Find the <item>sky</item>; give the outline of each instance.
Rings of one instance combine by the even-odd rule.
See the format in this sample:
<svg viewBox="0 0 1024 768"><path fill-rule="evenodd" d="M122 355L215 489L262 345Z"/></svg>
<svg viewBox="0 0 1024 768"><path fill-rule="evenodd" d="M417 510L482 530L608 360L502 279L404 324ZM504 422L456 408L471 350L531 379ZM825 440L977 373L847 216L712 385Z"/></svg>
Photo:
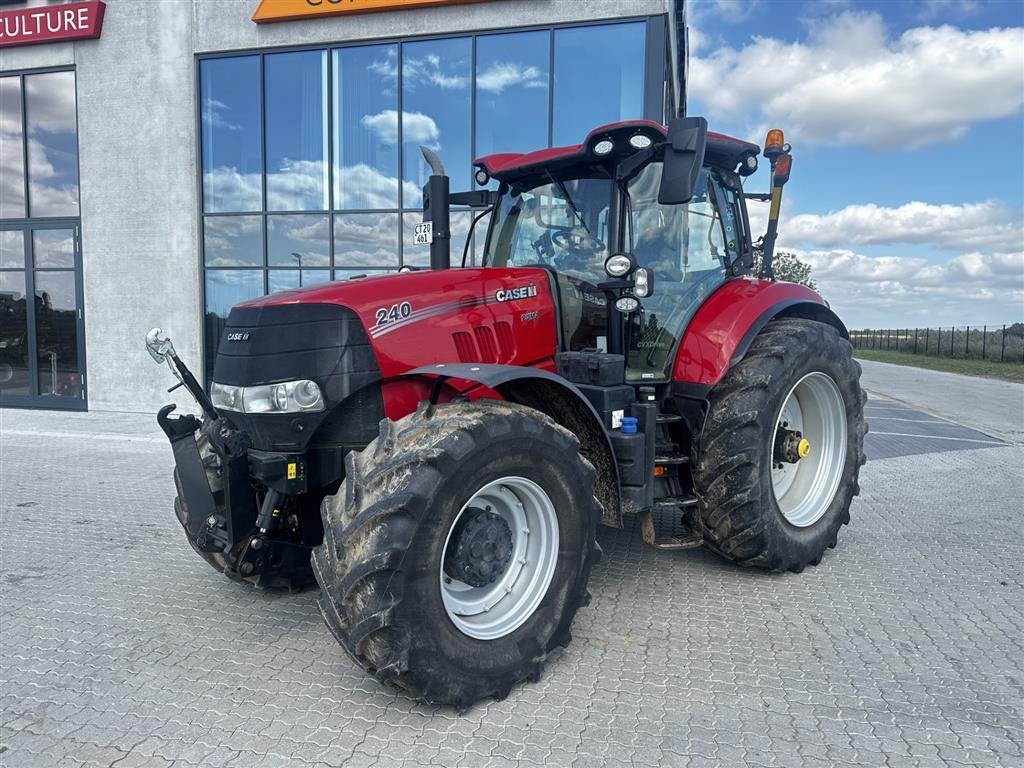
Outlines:
<svg viewBox="0 0 1024 768"><path fill-rule="evenodd" d="M824 0L690 0L687 4L690 49L687 114L706 116L711 129L763 144L767 128L782 128L794 156L792 176L784 191L777 249L794 252L810 265L820 292L850 328L991 325L1024 321L1024 2L971 0L884 1ZM749 192L768 187L767 161L745 184ZM750 202L754 234L764 232L765 205Z"/></svg>

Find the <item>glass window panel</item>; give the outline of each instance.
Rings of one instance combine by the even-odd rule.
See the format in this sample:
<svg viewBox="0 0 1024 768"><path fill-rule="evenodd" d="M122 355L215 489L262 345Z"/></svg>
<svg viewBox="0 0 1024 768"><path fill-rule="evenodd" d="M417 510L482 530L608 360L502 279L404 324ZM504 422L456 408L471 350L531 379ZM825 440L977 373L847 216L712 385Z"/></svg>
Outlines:
<svg viewBox="0 0 1024 768"><path fill-rule="evenodd" d="M20 269L25 267L24 246L24 233L20 230L1 230L0 235L0 269Z"/></svg>
<svg viewBox="0 0 1024 768"><path fill-rule="evenodd" d="M200 66L203 196L204 212L256 211L262 208L262 168L260 140L260 65L258 56L202 60Z"/></svg>
<svg viewBox="0 0 1024 768"><path fill-rule="evenodd" d="M476 157L499 152L526 152L546 147L548 142L548 114L550 35L548 31L479 36L477 43L476 82Z"/></svg>
<svg viewBox="0 0 1024 768"><path fill-rule="evenodd" d="M78 340L77 303L75 273L71 271L35 272L35 305L39 395L81 398L81 379L78 363Z"/></svg>
<svg viewBox="0 0 1024 768"><path fill-rule="evenodd" d="M21 271L16 272L0 271L0 395L30 395L29 359L25 286L25 273Z"/></svg>
<svg viewBox="0 0 1024 768"><path fill-rule="evenodd" d="M204 217L204 258L207 267L262 266L262 216L226 216Z"/></svg>
<svg viewBox="0 0 1024 768"><path fill-rule="evenodd" d="M270 269L268 273L268 293L275 293L281 291L331 282L331 271L327 269Z"/></svg>
<svg viewBox="0 0 1024 768"><path fill-rule="evenodd" d="M37 229L32 232L34 267L39 268L62 268L73 269L75 265L75 252L74 229L51 229L41 230Z"/></svg>
<svg viewBox="0 0 1024 768"><path fill-rule="evenodd" d="M335 214L334 222L335 268L349 268L376 267L397 269L399 265L399 222L397 213L384 213L380 214Z"/></svg>
<svg viewBox="0 0 1024 768"><path fill-rule="evenodd" d="M430 267L430 245L413 245L415 226L422 222L422 212L409 212L403 214L403 265L423 267ZM451 231L451 261L453 266L461 265L462 255L472 218L474 214L470 211L451 211L450 221ZM467 265L470 257L467 256Z"/></svg>
<svg viewBox="0 0 1024 768"><path fill-rule="evenodd" d="M334 83L334 208L339 209L398 208L398 92L397 45L378 45L340 49L333 51Z"/></svg>
<svg viewBox="0 0 1024 768"><path fill-rule="evenodd" d="M25 179L21 88L20 77L0 77L0 218L22 218L26 216L25 205Z"/></svg>
<svg viewBox="0 0 1024 768"><path fill-rule="evenodd" d="M75 76L72 71L27 75L24 79L25 85L26 121L28 132L29 184L30 216L78 216L79 210L78 151Z"/></svg>
<svg viewBox="0 0 1024 768"><path fill-rule="evenodd" d="M553 141L555 145L578 144L596 126L622 120L643 118L645 22L562 29L555 31L554 76Z"/></svg>
<svg viewBox="0 0 1024 768"><path fill-rule="evenodd" d="M265 60L266 181L268 210L327 210L327 93L326 50L266 55Z"/></svg>
<svg viewBox="0 0 1024 768"><path fill-rule="evenodd" d="M314 266L330 267L330 230L328 215L274 215L267 217L267 257L269 266L279 266L304 268Z"/></svg>
<svg viewBox="0 0 1024 768"><path fill-rule="evenodd" d="M422 207L421 191L431 172L420 151L420 146L425 145L437 151L451 180L452 192L470 189L471 113L470 85L471 38L455 38L403 44L402 78L403 100L403 208Z"/></svg>
<svg viewBox="0 0 1024 768"><path fill-rule="evenodd" d="M263 284L264 270L222 270L210 269L205 271L205 297L206 305L204 329L205 335L206 376L212 380L213 366L221 336L231 307L242 301L263 295Z"/></svg>

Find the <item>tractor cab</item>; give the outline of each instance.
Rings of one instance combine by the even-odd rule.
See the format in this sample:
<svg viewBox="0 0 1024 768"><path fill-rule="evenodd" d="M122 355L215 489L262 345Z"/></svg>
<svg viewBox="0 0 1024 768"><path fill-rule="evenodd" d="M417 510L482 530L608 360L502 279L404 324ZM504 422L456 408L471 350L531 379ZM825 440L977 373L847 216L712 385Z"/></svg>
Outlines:
<svg viewBox="0 0 1024 768"><path fill-rule="evenodd" d="M753 256L736 166L748 167L759 151L758 146L708 133L701 153L692 152L682 195L666 183L666 152L671 178L678 180L680 173L666 129L655 123L636 121L597 128L580 145L525 154L488 156L478 161L477 182L497 178L500 183L485 247L484 265L494 267L543 267L549 274L558 305L561 347L568 351L597 350L625 354L627 382L669 381L675 351L688 322L709 294L729 278L750 270Z"/></svg>

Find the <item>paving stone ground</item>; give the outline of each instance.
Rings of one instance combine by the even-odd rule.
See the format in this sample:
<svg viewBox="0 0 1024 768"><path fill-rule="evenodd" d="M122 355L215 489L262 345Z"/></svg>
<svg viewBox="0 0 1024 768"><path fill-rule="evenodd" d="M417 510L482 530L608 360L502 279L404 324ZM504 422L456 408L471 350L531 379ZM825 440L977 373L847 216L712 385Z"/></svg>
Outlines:
<svg viewBox="0 0 1024 768"><path fill-rule="evenodd" d="M942 439L963 434L915 424L914 412L894 416L893 403L873 402L878 431L938 434L919 444L873 438L852 523L820 565L801 574L770 575L738 568L705 551L663 552L643 547L637 526L599 532L604 557L592 577L593 603L577 615L571 646L552 659L540 683L518 687L506 701L482 703L465 714L417 704L381 688L345 658L318 616L313 594L277 595L248 590L217 575L190 550L172 513L171 451L147 421L118 415L106 429L102 415L63 416L0 412L0 763L4 768L222 766L245 768L289 766L745 766L1024 766L1024 647L1023 447Z"/></svg>

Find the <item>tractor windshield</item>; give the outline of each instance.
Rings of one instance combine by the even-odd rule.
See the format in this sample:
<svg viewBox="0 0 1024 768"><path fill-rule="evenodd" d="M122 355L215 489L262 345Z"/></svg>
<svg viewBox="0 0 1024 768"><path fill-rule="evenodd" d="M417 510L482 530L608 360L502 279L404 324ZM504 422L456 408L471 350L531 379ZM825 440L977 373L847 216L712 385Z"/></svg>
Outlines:
<svg viewBox="0 0 1024 768"><path fill-rule="evenodd" d="M736 197L720 186L715 170L704 169L694 198L688 204L668 206L657 203L662 164L654 161L623 187L608 178L549 179L529 189L509 191L501 197L488 239L486 264L497 267L545 266L557 274L564 349L607 349L608 308L606 294L596 286L608 280L603 263L612 252L632 250L639 264L655 274L655 294L642 300L643 310L627 316L624 339L629 381L663 380L669 378L673 354L687 322L706 297L726 278L728 266L737 256L739 218ZM621 205L623 224L609 233L610 213L614 204Z"/></svg>

